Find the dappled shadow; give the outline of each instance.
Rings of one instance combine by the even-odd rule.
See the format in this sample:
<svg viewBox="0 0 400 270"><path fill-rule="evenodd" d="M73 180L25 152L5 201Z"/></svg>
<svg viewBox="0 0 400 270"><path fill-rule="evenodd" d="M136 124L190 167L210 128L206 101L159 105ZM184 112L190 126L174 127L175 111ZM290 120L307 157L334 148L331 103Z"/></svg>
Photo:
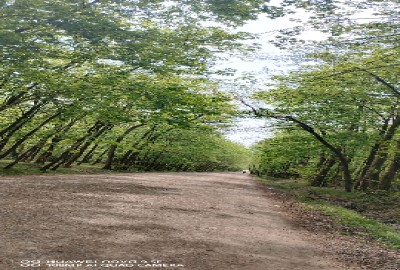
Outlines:
<svg viewBox="0 0 400 270"><path fill-rule="evenodd" d="M249 184L230 183L228 182L213 181L211 181L207 183L212 185L208 185L206 186L214 187L214 189L216 184L219 188L220 187L228 189L239 189L253 191L258 189L253 185ZM202 185L203 187L206 185Z"/></svg>
<svg viewBox="0 0 400 270"><path fill-rule="evenodd" d="M58 183L53 186L46 187L49 191L53 191L75 193L112 193L127 194L150 195L163 195L178 194L179 189L175 188L157 187L133 183L121 183L115 182L111 183L107 182L83 183L74 183L65 182L61 183Z"/></svg>

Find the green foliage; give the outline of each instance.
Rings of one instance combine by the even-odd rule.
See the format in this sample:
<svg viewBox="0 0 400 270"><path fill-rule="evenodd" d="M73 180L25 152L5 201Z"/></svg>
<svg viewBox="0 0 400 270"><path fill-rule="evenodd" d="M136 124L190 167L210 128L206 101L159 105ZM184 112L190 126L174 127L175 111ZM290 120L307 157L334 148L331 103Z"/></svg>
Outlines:
<svg viewBox="0 0 400 270"><path fill-rule="evenodd" d="M305 165L309 163L311 158L321 150L321 146L316 143L306 134L299 134L291 132L287 132L270 139L265 140L256 145L253 149L255 159L251 162L261 174L276 177L303 177L307 178L306 171L303 169Z"/></svg>
<svg viewBox="0 0 400 270"><path fill-rule="evenodd" d="M292 146L293 151L280 151L266 153L275 147L267 146L271 140L260 143L260 149L264 144L264 150L256 152L261 173L272 175L291 176L293 171L298 171L312 183L320 185L337 185L339 178L343 177L346 190L350 191L353 183L356 188L389 189L394 187L397 180L395 173L399 171L396 138L398 138L400 89L398 83L400 62L398 40L398 35L392 33L399 27L399 20L390 20L395 13L385 7L387 3L398 9L398 4L393 1L373 1L369 7L366 1L356 1L357 4L348 3L342 7L331 1L315 6L309 1L284 1L284 5L300 7L311 12L310 25L317 29L326 21L331 22L321 27L331 34L329 41L315 42L302 51L303 61L308 59L308 64L301 65L295 70L284 76L274 76L267 89L258 93L253 97L269 105L269 110L260 111L260 115L281 120L277 125L283 135L289 131L300 138L306 134L323 147L318 151L310 151L309 163L299 167L293 161L305 151ZM356 5L367 9L374 8L376 12L371 19L346 25L351 19L347 20L340 16L357 14ZM385 37L381 43L376 33ZM280 169L274 164L287 164ZM339 34L336 28L345 27ZM297 142L298 148L302 148L302 142ZM268 156L263 162L262 156ZM262 167L271 167L270 171Z"/></svg>
<svg viewBox="0 0 400 270"><path fill-rule="evenodd" d="M165 132L154 142L142 148L137 158L135 166L141 170L160 170L183 171L236 171L247 167L248 162L247 158L248 154L247 150L242 146L231 142L221 137L222 136L209 128L206 129L199 127L190 130L177 128Z"/></svg>
<svg viewBox="0 0 400 270"><path fill-rule="evenodd" d="M356 230L361 233L367 233L371 237L375 239L379 240L396 249L400 249L400 233L394 229L375 220L370 219L352 210L342 208L342 207L335 206L322 202L309 202L303 206L308 210L318 211L326 214L330 216L334 217L336 222L349 230Z"/></svg>
<svg viewBox="0 0 400 270"><path fill-rule="evenodd" d="M334 225L344 233L357 235L370 238L376 239L395 249L400 249L400 233L392 226L398 226L400 209L400 192L390 192L366 193L361 192L353 193L349 193L333 188L324 188L310 187L306 181L300 180L288 180L268 178L259 179L268 186L275 188L293 196L299 201L302 208L308 211L320 212L330 217Z"/></svg>
<svg viewBox="0 0 400 270"><path fill-rule="evenodd" d="M118 0L102 1L60 1L18 0L0 2L0 46L2 53L0 61L0 157L14 160L6 166L9 170L19 162L33 162L40 165L42 170L56 170L60 167L70 167L76 162L83 164L105 162L108 169L115 169L117 164L126 170L136 166L147 169L171 169L174 162L200 170L196 162L203 162L202 168L209 170L235 167L236 153L219 157L215 151L207 150L212 146L222 152L233 147L221 138L217 130L231 119L236 112L226 95L219 92L217 83L210 79L211 67L217 58L216 53L228 50L232 53L251 51L252 47L241 42L253 36L235 31L234 27L254 18L261 12L273 12L265 9L264 1L242 1L228 5L225 10L219 1L122 1ZM183 134L198 132L204 135L197 138L196 148L191 148L190 141L183 141L172 149L165 136L170 130L181 130ZM150 164L148 159L166 147L171 152L167 157L163 154L163 166L154 161ZM188 153L178 156L187 148L200 153L194 160ZM140 162L147 162L144 167Z"/></svg>

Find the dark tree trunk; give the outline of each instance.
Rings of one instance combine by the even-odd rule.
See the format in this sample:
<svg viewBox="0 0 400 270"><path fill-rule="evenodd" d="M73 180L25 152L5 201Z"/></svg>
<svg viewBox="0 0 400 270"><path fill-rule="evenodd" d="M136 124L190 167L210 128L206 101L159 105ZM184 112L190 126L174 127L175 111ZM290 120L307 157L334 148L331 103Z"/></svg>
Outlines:
<svg viewBox="0 0 400 270"><path fill-rule="evenodd" d="M301 128L309 133L314 136L315 140L316 139L326 147L337 157L340 162L341 167L343 172L343 176L345 191L350 192L352 191L352 179L349 167L349 161L345 156L340 149L338 149L328 142L311 127L308 125L302 122L291 116L286 116L285 119L293 122L300 126Z"/></svg>
<svg viewBox="0 0 400 270"><path fill-rule="evenodd" d="M108 153L107 159L103 168L103 169L110 170L112 169L112 165L117 147L117 143L118 144L122 142L124 138L128 135L134 130L144 125L145 124L140 124L132 126L129 128L121 135L116 139L116 144L112 145L109 150Z"/></svg>
<svg viewBox="0 0 400 270"><path fill-rule="evenodd" d="M45 125L53 120L61 114L62 113L58 113L54 115L53 115L44 121L35 128L26 134L21 138L15 142L13 146L12 146L7 150L4 153L0 154L0 159L4 158L5 157L14 151L16 151L17 147L27 140L41 128Z"/></svg>
<svg viewBox="0 0 400 270"><path fill-rule="evenodd" d="M40 109L44 104L44 103L39 102L39 103L31 107L31 109L26 112L19 118L6 128L1 131L0 130L0 135L3 139L0 142L0 151L4 148L14 133L17 131L29 121Z"/></svg>
<svg viewBox="0 0 400 270"><path fill-rule="evenodd" d="M77 163L77 165L81 165L83 163L89 163L91 159L93 156L94 151L98 148L99 144L95 144L82 159L82 160Z"/></svg>
<svg viewBox="0 0 400 270"><path fill-rule="evenodd" d="M392 183L397 173L400 169L400 141L396 141L396 151L393 158L390 163L388 167L382 176L379 185L379 189L385 190L389 191L391 189Z"/></svg>
<svg viewBox="0 0 400 270"><path fill-rule="evenodd" d="M32 95L27 97L26 96L29 92L29 90L31 90L40 84L36 83L32 83L31 85L27 86L26 90L16 93L8 98L6 100L0 107L0 112L5 110L13 106L20 104L29 100L33 100L33 99Z"/></svg>
<svg viewBox="0 0 400 270"><path fill-rule="evenodd" d="M128 150L119 161L119 165L121 165L121 169L128 169L129 165L136 160L136 158L140 151ZM156 126L154 126L151 128L143 134L141 138L133 145L134 148L139 150L143 148L147 143L148 142L148 138L154 133Z"/></svg>
<svg viewBox="0 0 400 270"><path fill-rule="evenodd" d="M93 165L94 165L101 162L104 155L108 152L108 148L105 148L107 149L103 149L105 150L97 157L95 161L90 164Z"/></svg>
<svg viewBox="0 0 400 270"><path fill-rule="evenodd" d="M369 169L370 169L371 165L375 158L378 151L381 146L382 141L375 143L373 147L371 149L369 155L365 161L357 180L354 186L355 189L360 189L365 191L368 187L368 182L366 178L365 180L365 176ZM379 136L385 137L384 136L387 131L389 124L390 118L384 120L384 123L379 133Z"/></svg>
<svg viewBox="0 0 400 270"><path fill-rule="evenodd" d="M50 144L48 148L42 153L40 155L35 161L36 164L43 164L48 161L53 157L53 151L57 144L63 140L62 136L57 136L52 139Z"/></svg>
<svg viewBox="0 0 400 270"><path fill-rule="evenodd" d="M400 116L396 116L391 126L389 127L375 156L362 181L366 181L369 185L363 184L361 185L364 190L369 186L373 188L377 188L380 180L379 177L383 168L383 166L387 159L388 155L388 149L390 142L393 138L397 129L400 125Z"/></svg>
<svg viewBox="0 0 400 270"><path fill-rule="evenodd" d="M77 153L72 155L67 159L63 162L59 163L59 165L52 168L52 170L56 170L57 168L63 164L64 164L65 167L70 167L72 164L74 162L80 158L84 153L88 147L92 144L94 140L104 134L105 132L110 130L111 128L112 130L113 125L109 124L107 124L107 125L100 129L92 136L88 139L89 140L82 145Z"/></svg>
<svg viewBox="0 0 400 270"><path fill-rule="evenodd" d="M84 136L78 139L70 148L65 151L57 158L48 164L42 167L41 170L45 171L45 170L49 169L53 166L57 168L63 163L70 157L72 156L72 152L78 149L84 142L87 138L93 135L93 133L105 125L105 123L100 122L102 121L97 121L87 132Z"/></svg>
<svg viewBox="0 0 400 270"><path fill-rule="evenodd" d="M329 172L336 162L336 161L334 158L330 157L328 157L322 165L320 170L318 174L313 180L311 184L312 186L316 186L320 187L324 185L325 183L326 176L327 176Z"/></svg>

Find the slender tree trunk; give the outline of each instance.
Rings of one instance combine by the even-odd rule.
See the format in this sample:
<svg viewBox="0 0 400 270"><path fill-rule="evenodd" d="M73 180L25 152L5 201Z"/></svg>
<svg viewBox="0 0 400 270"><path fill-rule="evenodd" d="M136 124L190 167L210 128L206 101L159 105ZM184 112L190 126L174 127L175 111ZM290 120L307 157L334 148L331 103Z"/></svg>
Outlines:
<svg viewBox="0 0 400 270"><path fill-rule="evenodd" d="M117 148L117 144L121 143L125 137L131 133L134 130L144 125L145 124L140 124L132 126L129 128L121 135L116 139L116 144L111 145L110 150L109 148L107 159L103 168L103 169L110 170L112 169L112 165L115 154Z"/></svg>
<svg viewBox="0 0 400 270"><path fill-rule="evenodd" d="M400 141L396 141L396 151L393 158L390 163L387 169L381 178L379 185L379 189L385 190L389 191L391 189L392 183L396 175L396 174L400 169Z"/></svg>
<svg viewBox="0 0 400 270"><path fill-rule="evenodd" d="M89 163L91 159L93 156L94 151L98 148L99 144L95 144L82 159L82 160L77 163L77 165L81 165L83 163Z"/></svg>
<svg viewBox="0 0 400 270"><path fill-rule="evenodd" d="M322 167L324 163L325 163L327 159L325 151L321 151L320 154L319 160L316 166L318 168Z"/></svg>
<svg viewBox="0 0 400 270"><path fill-rule="evenodd" d="M50 161L53 156L53 152L57 144L63 140L62 136L57 136L52 139L50 144L46 150L42 153L39 156L35 161L34 163L39 164L43 164L48 161Z"/></svg>
<svg viewBox="0 0 400 270"><path fill-rule="evenodd" d="M102 121L97 121L87 132L84 136L80 138L57 158L48 164L42 167L41 170L45 171L45 170L49 169L53 166L58 168L58 166L62 164L65 161L72 155L71 153L79 148L84 142L88 137L92 136L92 134L106 124L101 122Z"/></svg>
<svg viewBox="0 0 400 270"><path fill-rule="evenodd" d="M306 131L312 135L321 143L326 147L337 157L340 162L341 167L343 172L344 187L347 192L351 192L352 190L352 179L349 167L349 161L345 156L340 149L338 149L331 144L327 141L313 129L313 128L306 124L291 116L286 116L285 119L289 121L291 121L299 125L302 129Z"/></svg>
<svg viewBox="0 0 400 270"><path fill-rule="evenodd" d="M17 131L29 121L40 109L44 104L44 103L39 102L39 103L31 107L32 108L25 113L19 118L6 128L1 131L0 130L0 135L3 139L0 142L0 151L3 149L11 138L13 134Z"/></svg>
<svg viewBox="0 0 400 270"><path fill-rule="evenodd" d="M136 159L136 157L139 153L139 151L130 150L129 149L119 161L119 164L122 165L122 169L126 169L128 168L131 161ZM154 133L156 126L154 126L151 128L142 135L142 137L132 146L136 149L142 149L146 144L149 137Z"/></svg>
<svg viewBox="0 0 400 270"><path fill-rule="evenodd" d="M393 138L397 129L400 125L400 117L399 115L394 118L392 125L388 129L376 154L373 161L368 169L368 170L363 179L365 181L369 183L369 186L372 186L372 188L377 188L380 180L379 179L384 164L387 159L388 155L388 149L390 142ZM367 184L362 184L362 188L365 189L367 188Z"/></svg>
<svg viewBox="0 0 400 270"><path fill-rule="evenodd" d="M372 148L370 151L369 155L366 160L357 180L354 187L357 189L366 190L368 187L368 182L365 176L370 168L372 163L374 160L379 149L381 145L380 143L376 143Z"/></svg>
<svg viewBox="0 0 400 270"><path fill-rule="evenodd" d="M31 90L40 84L36 83L33 83L28 86L27 86L25 90L10 96L10 97L6 99L6 100L0 107L0 112L5 110L16 105L21 104L21 103L30 100L28 99L32 99L32 96L30 96L26 97L26 96L29 92Z"/></svg>
<svg viewBox="0 0 400 270"><path fill-rule="evenodd" d="M357 180L354 186L355 189L360 189L365 191L368 187L368 182L365 176L370 168L372 163L374 160L379 149L380 149L382 141L375 143L373 147L371 149L369 155L365 161ZM389 124L390 118L384 120L384 124L380 130L379 135L380 136L384 137L384 136L387 131Z"/></svg>
<svg viewBox="0 0 400 270"><path fill-rule="evenodd" d="M4 153L0 154L0 159L4 158L5 157L17 149L17 147L27 140L28 139L39 130L48 123L50 122L60 115L61 114L60 112L53 115L44 121L35 128L26 134L21 138L15 142L13 146L12 146L7 150Z"/></svg>
<svg viewBox="0 0 400 270"><path fill-rule="evenodd" d="M94 140L102 135L113 127L113 125L109 124L107 124L107 125L100 129L92 136L88 139L88 141L83 144L77 153L72 155L64 162L59 163L59 165L52 168L52 170L56 170L57 168L63 164L64 164L65 167L70 167L72 164L74 162L80 158L86 150L92 143Z"/></svg>
<svg viewBox="0 0 400 270"><path fill-rule="evenodd" d="M320 170L318 174L313 180L311 184L313 186L317 186L319 187L324 185L326 177L331 169L334 165L336 162L336 160L334 158L330 157L328 157L322 165Z"/></svg>
<svg viewBox="0 0 400 270"><path fill-rule="evenodd" d="M108 148L105 148L107 149L103 149L105 150L97 157L95 161L90 164L92 165L96 165L94 164L100 163L104 155L108 152Z"/></svg>
<svg viewBox="0 0 400 270"><path fill-rule="evenodd" d="M23 153L18 156L15 160L3 168L5 169L9 169L19 163L19 162L28 160L28 158L36 156L40 151L47 141L47 140L53 136L53 134L52 134L41 140L36 144Z"/></svg>

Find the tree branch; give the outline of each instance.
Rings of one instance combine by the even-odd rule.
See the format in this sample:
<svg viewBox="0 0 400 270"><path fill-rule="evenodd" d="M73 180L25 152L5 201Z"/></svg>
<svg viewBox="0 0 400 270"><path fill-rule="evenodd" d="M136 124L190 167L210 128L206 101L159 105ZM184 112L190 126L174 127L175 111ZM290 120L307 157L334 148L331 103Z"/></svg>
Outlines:
<svg viewBox="0 0 400 270"><path fill-rule="evenodd" d="M400 97L400 91L396 89L396 87L390 83L386 81L382 78L377 75L366 69L359 68L359 70L363 71L373 77L374 79L383 84L386 86L399 97Z"/></svg>

